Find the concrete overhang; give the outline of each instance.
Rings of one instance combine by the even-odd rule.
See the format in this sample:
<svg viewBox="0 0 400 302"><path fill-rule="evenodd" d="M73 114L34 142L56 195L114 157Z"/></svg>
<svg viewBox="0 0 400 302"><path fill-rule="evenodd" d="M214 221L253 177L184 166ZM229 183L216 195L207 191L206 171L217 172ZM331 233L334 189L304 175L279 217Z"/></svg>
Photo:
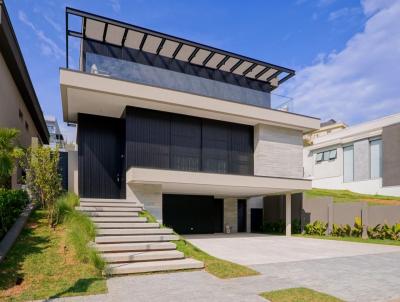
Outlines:
<svg viewBox="0 0 400 302"><path fill-rule="evenodd" d="M120 118L126 106L131 106L151 109L188 115L249 125L266 124L301 130L305 132L319 128L320 123L319 119L302 115L244 104L183 92L111 78L105 76L64 69L60 69L60 80L64 122L77 122L77 113L83 113Z"/></svg>
<svg viewBox="0 0 400 302"><path fill-rule="evenodd" d="M269 177L251 176L196 172L192 172L132 167L127 171L126 180L128 184L158 184L162 186L162 192L172 194L212 195L218 197L246 197L279 194L290 192L300 192L311 189L311 180Z"/></svg>

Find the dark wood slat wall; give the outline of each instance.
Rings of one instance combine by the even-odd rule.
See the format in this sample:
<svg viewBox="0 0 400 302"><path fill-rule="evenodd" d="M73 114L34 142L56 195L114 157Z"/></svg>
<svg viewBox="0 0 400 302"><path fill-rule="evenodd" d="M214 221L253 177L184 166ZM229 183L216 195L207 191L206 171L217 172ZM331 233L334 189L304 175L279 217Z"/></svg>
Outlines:
<svg viewBox="0 0 400 302"><path fill-rule="evenodd" d="M190 171L196 171L232 174L253 175L253 127L225 122L157 111L139 108L127 107L125 115L126 121L126 162L128 170L130 166Z"/></svg>
<svg viewBox="0 0 400 302"><path fill-rule="evenodd" d="M123 139L121 136L121 119L110 118L83 114L78 114L78 161L79 183L79 192L81 197L92 198L122 198L120 189L122 178L119 182L117 178L122 176L121 169L123 165L121 155L123 143Z"/></svg>

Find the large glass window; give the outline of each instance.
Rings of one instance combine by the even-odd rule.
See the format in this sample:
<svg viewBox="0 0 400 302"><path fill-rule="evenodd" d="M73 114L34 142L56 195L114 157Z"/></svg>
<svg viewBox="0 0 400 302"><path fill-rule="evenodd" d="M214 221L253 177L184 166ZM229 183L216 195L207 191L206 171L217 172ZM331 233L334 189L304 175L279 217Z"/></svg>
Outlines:
<svg viewBox="0 0 400 302"><path fill-rule="evenodd" d="M379 140L374 140L370 142L370 175L371 179L374 179L382 177L382 142L379 138Z"/></svg>
<svg viewBox="0 0 400 302"><path fill-rule="evenodd" d="M344 155L343 164L343 170L344 168L343 177L343 181L345 182L349 182L353 181L354 175L354 148L352 145L343 148Z"/></svg>

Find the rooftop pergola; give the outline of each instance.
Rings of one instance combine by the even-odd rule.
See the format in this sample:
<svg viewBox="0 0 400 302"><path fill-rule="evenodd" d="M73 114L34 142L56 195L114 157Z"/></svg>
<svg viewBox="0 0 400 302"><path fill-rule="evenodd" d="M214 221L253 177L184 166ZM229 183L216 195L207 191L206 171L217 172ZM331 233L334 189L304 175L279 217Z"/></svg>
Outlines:
<svg viewBox="0 0 400 302"><path fill-rule="evenodd" d="M272 64L202 44L162 33L141 27L104 17L67 7L66 10L66 39L67 55L69 45L68 40L69 36L83 39L87 39L112 45L122 47L126 47L181 61L215 70L219 70L248 78L270 84L272 80L275 80L275 86L279 85L295 75L294 70ZM80 31L71 30L69 27L69 16L72 15L82 18L82 25ZM69 68L68 55L66 57L66 67Z"/></svg>

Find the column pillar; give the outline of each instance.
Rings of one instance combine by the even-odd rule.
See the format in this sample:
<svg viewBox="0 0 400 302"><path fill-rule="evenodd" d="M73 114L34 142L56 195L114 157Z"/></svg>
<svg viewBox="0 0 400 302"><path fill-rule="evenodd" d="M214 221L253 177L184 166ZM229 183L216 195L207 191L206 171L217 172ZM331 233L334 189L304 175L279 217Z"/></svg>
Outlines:
<svg viewBox="0 0 400 302"><path fill-rule="evenodd" d="M286 199L285 197L286 203L286 236L291 236L291 193L286 193Z"/></svg>

